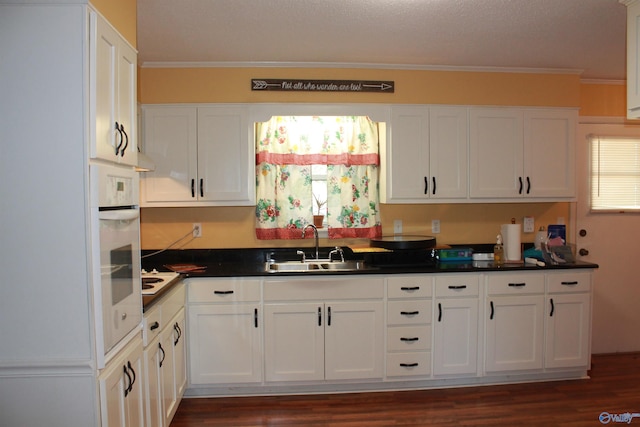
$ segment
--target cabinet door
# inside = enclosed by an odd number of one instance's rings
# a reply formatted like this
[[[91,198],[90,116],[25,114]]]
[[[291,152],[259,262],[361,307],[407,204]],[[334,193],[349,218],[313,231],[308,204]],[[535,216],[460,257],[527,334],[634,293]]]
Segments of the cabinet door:
[[[91,26],[95,27],[92,57],[96,60],[92,80],[95,79],[95,101],[95,134],[91,146],[91,157],[133,165],[137,162],[136,121],[136,88],[137,56],[135,52],[106,21],[92,13],[91,18]],[[119,129],[123,127],[125,134],[116,130],[116,122]]]
[[[325,378],[329,380],[372,378],[382,378],[383,374],[384,344],[384,310],[382,302],[326,302],[325,307],[326,313],[325,336]]]
[[[452,298],[450,299],[436,299],[435,306],[434,340],[433,349],[433,371],[435,375],[477,374],[478,310],[478,298]]]
[[[171,326],[174,331],[174,345],[175,379],[176,393],[179,399],[183,396],[186,388],[187,380],[186,357],[186,328],[185,313],[183,308],[177,316]]]
[[[198,196],[201,201],[208,201],[223,205],[249,205],[255,202],[254,186],[255,180],[255,172],[254,143],[249,139],[253,134],[248,119],[248,109],[244,106],[235,106],[224,105],[216,106],[198,107]]]
[[[470,198],[520,198],[524,189],[523,172],[523,113],[515,109],[503,108],[470,108],[470,129],[470,174],[469,178],[470,186]]]
[[[572,110],[527,110],[524,114],[524,171],[525,189],[522,194],[526,197],[575,197],[575,138],[576,112]]]
[[[137,56],[135,51],[121,38],[118,51],[117,74],[117,90],[116,103],[117,119],[124,133],[126,147],[124,154],[120,154],[119,162],[129,165],[137,165],[138,134],[137,129]]]
[[[133,377],[131,388],[126,398],[126,417],[127,421],[126,426],[135,427],[144,425],[145,404],[144,397],[144,384],[145,380],[144,376],[143,355],[141,341],[139,345],[133,353],[128,357],[127,365]]]
[[[165,353],[161,370],[162,375],[163,401],[163,420],[165,426],[169,426],[176,412],[184,391],[186,380],[185,350],[184,337],[182,332],[184,325],[184,310],[180,310],[178,314],[167,324],[161,335],[161,344]]]
[[[485,371],[489,373],[519,370],[525,370],[542,369],[543,343],[543,324],[544,316],[543,312],[544,295],[517,296],[488,296],[486,311],[486,346]]]
[[[191,384],[248,383],[260,382],[262,378],[262,362],[261,339],[258,310],[258,306],[254,304],[230,304],[216,305],[194,305],[189,308],[189,319],[188,334],[190,338],[190,380]]]
[[[176,392],[175,364],[174,341],[174,330],[169,323],[163,330],[160,336],[161,354],[160,366],[162,391],[163,424],[168,426],[177,407],[178,399]]]
[[[627,5],[627,77],[626,81],[627,89],[627,119],[633,119],[640,118],[640,68],[639,64],[640,56],[640,2],[635,2]]]
[[[288,303],[286,304],[266,304],[264,308],[265,316],[264,320],[265,328],[265,380],[270,381],[307,381],[324,379],[324,355],[325,351],[324,330],[326,319],[324,311],[324,305],[320,303]]]
[[[397,202],[423,200],[428,199],[430,186],[429,155],[429,111],[427,107],[419,106],[394,106],[392,110],[391,125],[391,138],[386,154],[388,166],[387,177],[387,201]]]
[[[116,147],[120,142],[120,134],[115,130],[116,112],[117,62],[118,38],[117,33],[102,19],[95,15],[91,15],[92,23],[95,19],[96,30],[95,35],[95,58],[96,64],[94,72],[96,97],[95,102],[95,141],[91,145],[91,157],[114,161],[116,160]]]
[[[163,418],[161,402],[162,396],[162,376],[160,368],[160,362],[162,354],[159,348],[159,337],[150,342],[144,351],[146,382],[146,402],[147,408],[146,427],[159,427],[163,426],[162,422]]]
[[[197,121],[196,108],[188,106],[143,106],[144,146],[145,154],[155,162],[155,171],[143,173],[141,181],[142,186],[141,193],[142,204],[146,206],[152,206],[157,203],[193,202],[197,200],[197,131]]]
[[[590,362],[590,322],[591,312],[590,293],[575,293],[573,294],[555,294],[547,297],[546,336],[545,367],[550,368],[584,367],[588,367]]]
[[[468,162],[467,152],[468,148],[468,110],[464,107],[429,107],[429,143],[430,157],[429,169],[431,176],[429,192],[431,198],[439,199],[462,198],[467,198]]]
[[[146,380],[144,375],[142,342],[141,338],[137,338],[127,345],[118,356],[107,365],[99,380],[100,392],[102,425],[112,427],[135,427],[144,426],[144,415],[145,411],[144,400],[144,384]]]

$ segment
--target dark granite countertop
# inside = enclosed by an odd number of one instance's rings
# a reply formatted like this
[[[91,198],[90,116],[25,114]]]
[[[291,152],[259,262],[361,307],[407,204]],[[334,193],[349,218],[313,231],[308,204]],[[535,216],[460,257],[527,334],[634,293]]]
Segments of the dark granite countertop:
[[[169,265],[188,264],[206,267],[200,271],[184,273],[186,277],[243,277],[256,276],[271,277],[294,276],[384,274],[439,273],[506,271],[524,271],[570,269],[589,269],[598,268],[597,264],[581,262],[571,264],[539,266],[521,263],[505,264],[498,266],[491,261],[457,262],[438,262],[425,251],[401,253],[397,263],[391,262],[385,257],[381,258],[374,252],[355,252],[345,247],[345,259],[364,259],[366,268],[355,271],[276,272],[265,272],[265,263],[268,257],[280,260],[297,260],[296,249],[289,248],[279,249],[218,249],[170,250],[142,259],[143,268],[149,270],[155,268],[161,271],[169,271]],[[321,248],[321,258],[326,257],[330,248]],[[307,259],[312,259],[311,251],[307,251]],[[144,250],[143,255],[154,252]]]

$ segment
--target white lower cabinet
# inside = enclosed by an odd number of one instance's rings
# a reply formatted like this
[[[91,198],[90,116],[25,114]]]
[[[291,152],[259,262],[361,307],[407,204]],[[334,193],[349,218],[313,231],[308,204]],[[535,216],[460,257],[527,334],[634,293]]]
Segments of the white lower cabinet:
[[[257,278],[188,278],[189,381],[193,395],[253,394],[328,391],[369,391],[384,388],[432,387],[585,377],[590,366],[591,270],[563,269],[509,270],[502,271],[383,275],[300,276]],[[146,349],[154,350],[146,357],[150,366],[158,363],[161,355],[155,348],[167,347],[172,343],[160,332]],[[150,426],[166,415],[157,407],[148,418]],[[157,380],[149,379],[150,386],[164,382],[160,373]],[[163,390],[156,393],[166,398],[170,394]],[[172,402],[164,400],[165,411]]]
[[[186,359],[185,294],[185,285],[180,283],[159,301],[155,303],[149,311],[145,312],[143,324],[144,360],[146,379],[146,427],[168,427],[178,407],[186,388]]]
[[[487,276],[487,293],[484,324],[486,325],[485,348],[485,373],[493,373],[510,371],[541,370],[543,366],[544,302],[545,277],[544,273],[525,274],[527,273],[511,274],[496,273]]]
[[[382,379],[384,354],[384,311],[383,294],[384,282],[382,278],[352,278],[347,281],[338,278],[316,279],[297,279],[289,281],[265,281],[264,287],[265,299],[265,381],[316,381],[323,380]]]
[[[567,273],[548,273],[547,278],[547,306],[545,342],[545,368],[590,367],[591,295],[591,277],[590,273],[569,272]]]
[[[478,329],[478,320],[479,274],[445,274],[435,276],[435,283],[433,363],[433,372],[435,376],[456,375],[475,376],[477,371]]]
[[[145,415],[144,385],[145,381],[142,358],[143,358],[142,341],[141,336],[136,336],[108,363],[99,377],[101,420],[102,426],[117,427],[137,427],[144,426]]]
[[[189,321],[188,331],[190,339],[190,368],[189,377],[192,385],[244,383],[261,383],[263,356],[261,348],[262,337],[260,280],[235,278],[231,279],[189,279]]]

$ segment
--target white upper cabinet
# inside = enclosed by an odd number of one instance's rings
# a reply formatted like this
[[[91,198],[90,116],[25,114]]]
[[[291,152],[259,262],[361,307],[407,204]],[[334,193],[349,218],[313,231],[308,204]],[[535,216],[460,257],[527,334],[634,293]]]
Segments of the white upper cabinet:
[[[91,47],[90,68],[94,70],[90,75],[90,82],[92,97],[91,106],[96,119],[91,121],[92,128],[90,156],[96,158],[134,166],[137,162],[136,97],[137,53],[116,31],[111,25],[92,11],[90,17],[90,32]]]
[[[567,200],[575,197],[575,161],[574,154],[575,140],[576,111],[567,109],[540,109],[494,108],[470,108],[470,197],[486,199],[530,199]]]
[[[467,195],[467,107],[393,106],[391,116],[391,127],[389,144],[385,151],[386,171],[386,186],[383,193],[387,203],[422,203],[442,199],[465,199]]]
[[[188,105],[174,106],[162,105],[158,106],[146,105],[141,108],[143,112],[144,140],[145,153],[156,163],[155,171],[142,174],[141,206],[209,206],[250,205],[255,204],[253,144],[246,106],[236,105],[212,105],[202,106]]]
[[[640,118],[640,65],[638,61],[640,60],[640,1],[634,0],[622,0],[621,2],[627,4],[627,76],[626,80],[627,90],[627,118],[632,119],[636,119]]]

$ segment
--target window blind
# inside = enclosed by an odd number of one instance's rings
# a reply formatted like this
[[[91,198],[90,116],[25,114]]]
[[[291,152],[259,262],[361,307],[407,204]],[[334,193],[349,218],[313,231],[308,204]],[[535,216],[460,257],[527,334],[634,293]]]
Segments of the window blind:
[[[614,137],[592,136],[590,140],[591,166],[591,190],[590,207],[592,212],[640,212],[640,139]]]

